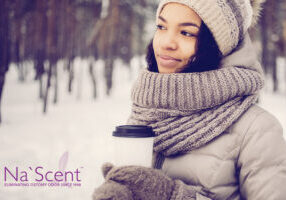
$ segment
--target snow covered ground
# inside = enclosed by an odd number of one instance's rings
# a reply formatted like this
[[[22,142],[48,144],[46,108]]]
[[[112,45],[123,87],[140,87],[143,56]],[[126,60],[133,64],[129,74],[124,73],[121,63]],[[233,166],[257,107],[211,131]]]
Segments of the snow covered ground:
[[[107,98],[104,93],[104,82],[101,76],[103,72],[102,64],[98,61],[96,66],[99,90],[97,99],[92,101],[90,80],[87,73],[88,69],[87,61],[78,59],[76,63],[76,78],[74,88],[74,93],[70,95],[66,93],[67,81],[66,73],[59,69],[60,81],[60,93],[58,105],[49,104],[47,115],[42,115],[42,104],[38,97],[38,84],[32,80],[33,74],[29,74],[29,78],[25,84],[19,84],[17,80],[17,74],[13,65],[8,73],[4,92],[2,108],[3,123],[0,127],[0,200],[32,200],[36,199],[47,200],[61,199],[78,200],[90,200],[94,188],[102,183],[103,179],[100,170],[101,163],[112,160],[111,133],[116,125],[120,125],[125,123],[130,112],[130,91],[139,69],[139,64],[134,60],[134,68],[130,70],[118,62],[115,69],[113,94]],[[17,166],[20,171],[30,172],[29,167],[34,169],[40,166],[45,170],[56,171],[62,169],[73,171],[80,169],[81,186],[67,187],[37,187],[33,186],[27,187],[16,186],[10,187],[4,187],[4,166],[14,171]],[[279,120],[286,131],[286,94],[270,94],[266,89],[262,94],[260,101],[261,106],[273,113]],[[50,96],[53,93],[51,89]]]

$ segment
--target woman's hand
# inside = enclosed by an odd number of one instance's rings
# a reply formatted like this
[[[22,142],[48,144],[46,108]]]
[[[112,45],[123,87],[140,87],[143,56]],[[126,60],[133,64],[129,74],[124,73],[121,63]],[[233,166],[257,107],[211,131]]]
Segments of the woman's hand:
[[[93,194],[93,200],[133,200],[132,193],[126,186],[116,182],[110,180],[106,180],[100,187],[96,188]],[[109,163],[105,163],[102,167],[102,172],[105,179],[106,177],[106,176],[111,169],[115,167],[113,165]]]
[[[171,199],[172,193],[175,187],[175,181],[174,181],[166,175],[160,170],[138,166],[132,166],[114,167],[110,168],[110,164],[107,168],[111,169],[106,173],[106,177],[105,177],[107,181],[112,181],[116,182],[128,187],[132,191],[134,200],[140,199],[141,200],[167,200]],[[104,172],[104,166],[103,169]]]
[[[182,181],[178,180],[173,180],[169,177],[161,170],[138,166],[129,166],[115,167],[109,163],[105,163],[102,168],[103,174],[106,180],[106,181],[103,185],[96,189],[93,196],[93,200],[119,200],[123,199],[128,200],[184,200],[188,199],[189,200],[196,199],[196,191],[193,187],[185,185]]]
[[[130,190],[125,186],[120,184],[113,181],[107,181],[94,191],[93,196],[93,200],[133,200],[132,194]]]

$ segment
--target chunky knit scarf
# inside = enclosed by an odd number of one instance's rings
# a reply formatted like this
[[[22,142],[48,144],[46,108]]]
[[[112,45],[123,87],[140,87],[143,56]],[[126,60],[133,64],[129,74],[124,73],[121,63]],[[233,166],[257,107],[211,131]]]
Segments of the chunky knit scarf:
[[[149,125],[153,127],[156,135],[154,142],[154,151],[169,156],[187,152],[200,147],[204,145],[220,135],[238,119],[257,99],[257,92],[263,87],[263,79],[260,65],[256,58],[249,38],[247,36],[244,41],[237,50],[222,60],[221,67],[217,70],[195,73],[178,73],[166,74],[151,72],[146,69],[143,70],[136,81],[132,91],[132,112],[127,124],[132,124]]]

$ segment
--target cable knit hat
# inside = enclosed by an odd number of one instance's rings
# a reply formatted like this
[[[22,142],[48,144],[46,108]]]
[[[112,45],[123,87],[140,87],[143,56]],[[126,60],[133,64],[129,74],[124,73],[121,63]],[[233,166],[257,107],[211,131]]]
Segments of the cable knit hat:
[[[261,4],[266,0],[161,0],[157,10],[156,16],[158,17],[164,6],[168,3],[178,3],[183,4],[193,9],[201,18],[210,30],[214,37],[222,54],[226,55],[232,51],[237,45],[247,31],[250,26],[255,24],[259,15],[259,11],[261,10]]]

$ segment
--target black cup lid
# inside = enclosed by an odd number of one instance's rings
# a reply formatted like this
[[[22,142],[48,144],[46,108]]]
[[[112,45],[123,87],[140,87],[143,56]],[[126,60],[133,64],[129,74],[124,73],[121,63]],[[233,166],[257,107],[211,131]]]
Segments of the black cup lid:
[[[122,126],[117,126],[115,131],[114,131],[112,135],[116,137],[123,137],[136,138],[153,137],[156,135],[154,133],[151,126],[139,125],[120,125]]]

